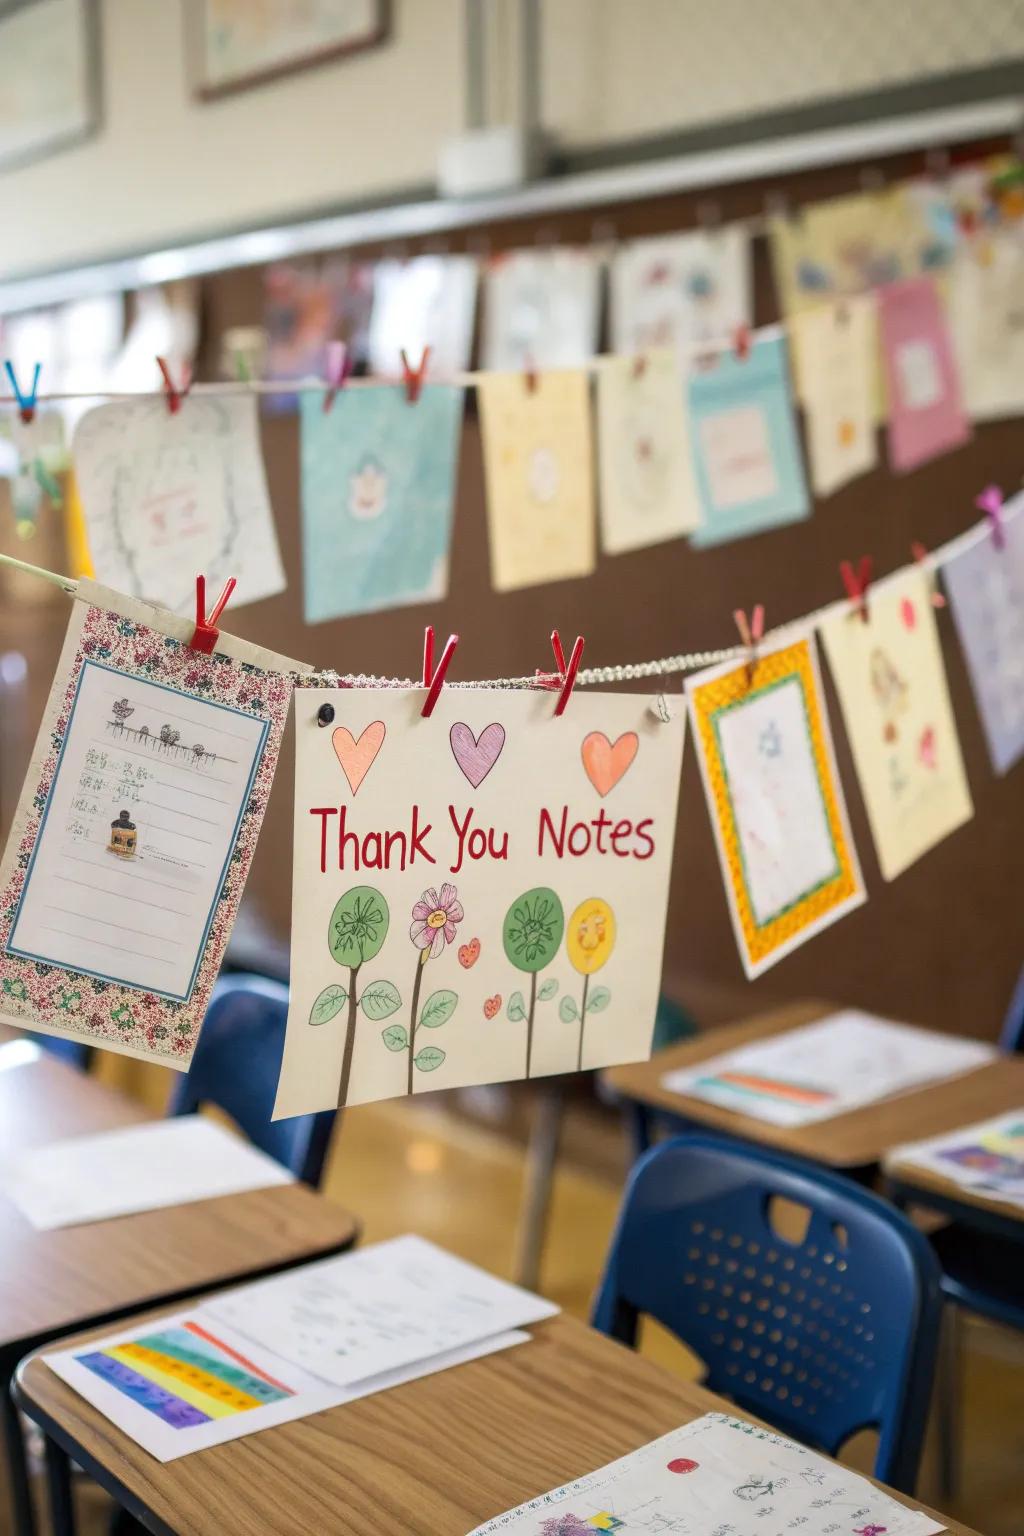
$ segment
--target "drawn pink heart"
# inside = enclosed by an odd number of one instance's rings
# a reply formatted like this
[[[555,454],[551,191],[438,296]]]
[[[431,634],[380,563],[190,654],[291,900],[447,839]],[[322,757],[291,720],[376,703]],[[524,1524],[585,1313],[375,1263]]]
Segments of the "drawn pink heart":
[[[927,726],[921,735],[919,745],[919,756],[922,763],[929,769],[934,770],[937,765],[935,732],[933,727]]]
[[[468,725],[458,721],[451,727],[450,736],[451,747],[458,766],[473,787],[477,789],[492,768],[502,752],[505,741],[505,730],[501,724],[494,722],[485,727],[477,738]]]
[[[497,994],[492,997],[485,1000],[483,1006],[483,1010],[485,1017],[489,1020],[493,1019],[500,1009],[502,1000],[501,995]]]
[[[346,727],[337,727],[332,734],[332,743],[340,765],[354,795],[358,790],[384,742],[386,730],[383,722],[375,721],[364,728],[357,740]]]

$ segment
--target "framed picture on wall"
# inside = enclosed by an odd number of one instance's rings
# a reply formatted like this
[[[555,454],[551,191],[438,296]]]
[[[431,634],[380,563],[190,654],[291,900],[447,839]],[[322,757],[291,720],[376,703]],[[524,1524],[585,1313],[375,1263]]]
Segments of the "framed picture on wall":
[[[189,0],[187,11],[189,67],[194,93],[206,101],[380,44],[388,36],[389,0],[257,0]]]
[[[56,153],[93,135],[101,123],[98,0],[0,0],[0,170]]]

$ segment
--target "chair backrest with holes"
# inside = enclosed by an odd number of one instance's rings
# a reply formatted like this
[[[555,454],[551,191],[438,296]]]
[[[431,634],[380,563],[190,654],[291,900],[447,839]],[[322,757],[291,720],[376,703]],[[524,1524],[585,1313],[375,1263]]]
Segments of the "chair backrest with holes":
[[[1024,968],[1022,968],[1003,1024],[999,1043],[1002,1050],[1012,1053],[1024,1051]]]
[[[288,1006],[288,987],[283,982],[252,974],[241,973],[220,977],[215,986],[188,1074],[178,1082],[167,1111],[174,1116],[195,1112],[204,1104],[213,1104],[231,1116],[250,1141],[307,1183],[318,1186],[336,1114],[332,1110],[273,1122],[271,1118],[282,1057]]]
[[[706,1384],[801,1441],[834,1454],[852,1432],[871,1425],[880,1431],[875,1475],[904,1491],[912,1491],[921,1449],[941,1314],[938,1264],[924,1238],[896,1208],[851,1182],[796,1159],[710,1136],[690,1134],[660,1144],[640,1158],[630,1175],[593,1316],[596,1328],[634,1345],[640,1315],[651,1315],[697,1352],[706,1366]],[[780,1237],[769,1214],[778,1198],[797,1204],[809,1218],[801,1241]]]

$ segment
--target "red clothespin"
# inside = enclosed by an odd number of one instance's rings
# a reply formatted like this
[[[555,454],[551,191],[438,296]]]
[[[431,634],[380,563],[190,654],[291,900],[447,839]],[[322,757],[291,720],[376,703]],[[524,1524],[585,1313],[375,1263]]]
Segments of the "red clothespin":
[[[1002,511],[1004,498],[1001,490],[998,486],[990,485],[976,498],[975,505],[984,512],[989,521],[991,535],[996,550],[1003,551],[1006,546],[1006,537]]]
[[[648,364],[648,360],[645,354],[639,352],[634,358],[632,370],[632,379],[637,380],[642,378],[646,372]]]
[[[861,557],[856,572],[848,560],[841,561],[839,569],[847,594],[855,612],[863,622],[867,623],[869,618],[867,596],[871,582],[873,565],[872,556],[866,555]]]
[[[733,617],[739,631],[741,639],[748,652],[747,669],[747,682],[748,688],[752,686],[758,660],[758,649],[764,635],[765,613],[763,604],[757,604],[753,609],[749,622],[744,609],[735,609]]]
[[[735,355],[739,361],[746,361],[749,357],[752,343],[750,326],[742,324],[735,329],[733,341]]]
[[[563,714],[574,686],[579,669],[585,644],[583,636],[577,636],[567,664],[559,633],[556,628],[551,635],[551,642],[557,669],[555,673],[541,673],[538,668],[535,675],[537,687],[553,691],[558,690],[559,696],[554,713],[557,718]]]
[[[352,370],[352,360],[348,349],[343,341],[330,341],[327,346],[326,359],[326,388],[323,400],[323,412],[326,414],[330,412],[337,394],[344,386]]]
[[[936,574],[927,566],[928,550],[920,541],[913,541],[911,545],[912,554],[916,562],[924,568],[929,587],[932,606],[938,609],[948,606],[946,598],[939,589]]]
[[[6,360],[4,367],[13,393],[17,401],[20,420],[25,424],[29,424],[33,421],[36,411],[38,387],[42,364],[37,362],[34,367],[32,386],[28,392],[23,392],[19,385],[12,361]]]
[[[201,574],[196,576],[196,625],[194,633],[189,643],[190,647],[206,655],[212,654],[220,633],[216,625],[237,584],[236,578],[232,577],[228,579],[220,597],[208,617],[206,611],[206,578]]]
[[[414,369],[410,364],[405,349],[400,352],[407,402],[412,405],[418,401],[424,381],[431,350],[431,346],[425,346],[418,367]]]
[[[436,667],[434,665],[434,626],[427,626],[425,630],[423,660],[422,685],[429,691],[420,714],[424,717],[429,717],[432,713],[445,680],[446,673],[459,640],[458,634],[450,634]]]
[[[181,387],[175,387],[168,364],[165,358],[158,356],[156,360],[163,378],[168,407],[171,414],[176,414],[180,408],[182,399],[187,395],[192,383],[192,371],[190,366],[187,362],[183,362],[181,371],[182,377]]]

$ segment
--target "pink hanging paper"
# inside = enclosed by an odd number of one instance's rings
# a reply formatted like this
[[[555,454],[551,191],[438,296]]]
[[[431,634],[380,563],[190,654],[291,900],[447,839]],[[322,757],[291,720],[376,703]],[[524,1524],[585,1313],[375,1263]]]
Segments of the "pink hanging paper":
[[[878,293],[879,329],[884,362],[889,412],[889,457],[891,470],[906,472],[969,440],[971,429],[963,409],[959,382],[946,323],[934,284],[929,277],[918,277],[882,287]]]

